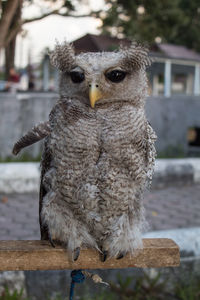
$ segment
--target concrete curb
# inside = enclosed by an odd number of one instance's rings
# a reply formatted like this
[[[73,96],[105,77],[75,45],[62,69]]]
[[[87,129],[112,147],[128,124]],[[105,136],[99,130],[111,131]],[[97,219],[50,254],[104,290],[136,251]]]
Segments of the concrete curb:
[[[156,161],[155,168],[155,172],[153,177],[152,186],[154,188],[161,188],[166,186],[179,185],[193,184],[200,183],[200,158],[187,158],[183,159],[157,159]]]
[[[170,185],[174,185],[191,184],[200,183],[200,158],[189,158],[185,159],[156,159],[155,171],[152,184],[153,188],[161,188]],[[39,189],[40,173],[39,163],[0,163],[0,193],[17,193],[34,192],[38,192]]]
[[[40,171],[39,164],[40,163],[1,163],[0,166],[0,192],[3,193],[21,193],[34,192],[38,192],[39,188]]]

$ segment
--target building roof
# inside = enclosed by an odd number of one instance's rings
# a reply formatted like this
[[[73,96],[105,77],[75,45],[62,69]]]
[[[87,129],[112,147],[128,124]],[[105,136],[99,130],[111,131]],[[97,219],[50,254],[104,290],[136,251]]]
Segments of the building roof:
[[[107,51],[111,51],[115,49],[121,44],[127,46],[131,44],[131,41],[127,39],[120,39],[115,37],[111,37],[103,35],[100,35],[88,34],[78,39],[73,42],[75,48],[77,52],[88,52]]]
[[[73,42],[75,49],[77,53],[84,52],[112,51],[121,45],[127,46],[131,44],[131,40],[125,38],[120,40],[119,38],[102,35],[88,34],[78,39]],[[154,57],[167,58],[175,59],[179,59],[191,61],[196,61],[200,62],[200,54],[183,46],[176,45],[172,44],[165,44],[159,43],[161,44],[156,44],[151,48],[150,55]]]
[[[153,47],[152,48],[152,55],[156,57],[157,56],[161,57],[165,57],[175,59],[180,59],[194,61],[200,61],[200,54],[194,51],[183,46],[171,44],[157,44]]]

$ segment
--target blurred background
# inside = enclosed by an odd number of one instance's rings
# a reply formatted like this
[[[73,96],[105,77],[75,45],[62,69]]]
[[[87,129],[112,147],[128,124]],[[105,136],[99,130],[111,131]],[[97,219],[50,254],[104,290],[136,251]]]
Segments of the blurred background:
[[[146,237],[171,237],[179,244],[181,252],[181,265],[178,269],[170,268],[163,269],[110,271],[100,272],[103,278],[113,284],[109,290],[88,283],[78,288],[77,299],[149,299],[169,299],[200,300],[200,123],[200,0],[167,0],[163,1],[153,0],[39,0],[0,0],[0,240],[21,239],[40,239],[38,217],[39,165],[43,143],[36,144],[26,149],[16,158],[11,153],[14,142],[35,124],[48,119],[48,114],[58,98],[58,90],[59,72],[50,65],[49,53],[54,47],[56,40],[73,42],[76,53],[91,51],[114,51],[121,45],[129,46],[132,40],[147,44],[154,64],[148,68],[149,95],[146,105],[147,117],[158,137],[156,144],[157,156],[155,172],[151,190],[145,193],[144,201],[149,228]],[[69,271],[57,271],[41,272],[0,272],[0,300],[18,299],[63,299],[67,292],[67,282],[69,282]],[[12,291],[23,289],[23,296]]]

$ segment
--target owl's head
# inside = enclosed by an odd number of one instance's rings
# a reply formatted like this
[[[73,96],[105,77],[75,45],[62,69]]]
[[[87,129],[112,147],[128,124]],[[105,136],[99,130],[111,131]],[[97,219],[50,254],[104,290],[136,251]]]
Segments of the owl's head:
[[[89,105],[93,108],[97,107],[102,104],[114,102],[130,101],[137,105],[142,105],[147,94],[147,81],[145,69],[150,65],[150,60],[147,49],[140,45],[134,43],[128,48],[122,48],[118,51],[112,52],[94,52],[82,53],[76,56],[72,45],[66,42],[62,44],[57,44],[54,51],[50,54],[51,63],[60,70],[60,91],[61,97],[67,97],[77,99]]]

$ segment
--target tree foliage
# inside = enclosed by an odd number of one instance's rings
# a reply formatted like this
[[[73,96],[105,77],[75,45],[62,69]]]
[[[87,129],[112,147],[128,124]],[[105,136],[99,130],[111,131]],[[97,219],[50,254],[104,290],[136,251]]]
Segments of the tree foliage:
[[[77,3],[80,7],[80,3],[84,3],[84,0],[39,0],[0,0],[0,49],[3,48],[5,49],[6,59],[6,78],[8,77],[9,69],[14,66],[15,48],[15,43],[17,34],[21,32],[24,24],[40,20],[47,17],[51,15],[57,15],[67,17],[74,17],[76,18],[90,16],[98,16],[98,11],[94,12],[90,10],[87,14],[81,15],[76,11]],[[29,19],[24,19],[22,16],[22,10],[24,6],[29,6],[33,4],[39,6],[41,11],[40,15],[33,17]]]
[[[200,0],[167,0],[163,1],[153,0],[112,0],[110,1],[106,0],[108,9],[107,10],[103,17],[103,24],[102,28],[104,33],[112,33],[115,35],[126,36],[142,41],[147,41],[151,44],[155,42],[156,38],[161,40],[163,42],[172,43],[186,46],[200,51]]]
[[[19,33],[22,29],[23,24],[24,24],[40,20],[51,15],[58,15],[68,17],[75,17],[96,16],[96,12],[91,11],[87,14],[82,15],[78,14],[75,8],[77,3],[77,0],[39,0],[41,1],[33,0],[0,0],[0,48],[4,47],[12,40],[15,35]],[[41,14],[32,18],[28,19],[22,19],[22,12],[23,6],[28,6],[33,4],[41,8]],[[78,2],[79,4],[84,1],[83,0]]]

